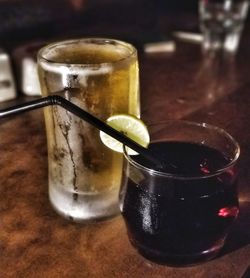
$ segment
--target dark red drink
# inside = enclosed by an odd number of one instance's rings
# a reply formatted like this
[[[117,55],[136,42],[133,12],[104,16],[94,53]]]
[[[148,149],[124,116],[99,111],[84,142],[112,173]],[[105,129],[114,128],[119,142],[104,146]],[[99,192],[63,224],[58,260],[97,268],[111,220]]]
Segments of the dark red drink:
[[[142,255],[156,262],[172,264],[190,264],[205,260],[215,256],[222,247],[229,228],[238,214],[238,201],[236,185],[236,175],[233,166],[218,172],[217,170],[222,169],[230,163],[230,159],[220,152],[214,149],[201,144],[174,142],[165,142],[161,143],[154,143],[149,147],[156,155],[173,166],[170,174],[169,167],[164,175],[153,175],[130,167],[129,172],[125,166],[126,172],[121,194],[122,213],[126,223],[130,240]],[[139,164],[149,168],[153,168],[141,156],[134,156],[133,160]]]

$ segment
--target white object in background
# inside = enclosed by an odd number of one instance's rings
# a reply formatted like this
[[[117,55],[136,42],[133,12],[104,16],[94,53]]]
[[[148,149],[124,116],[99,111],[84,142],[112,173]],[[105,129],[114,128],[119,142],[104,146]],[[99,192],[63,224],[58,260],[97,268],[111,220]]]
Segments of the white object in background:
[[[14,80],[13,73],[9,56],[3,49],[0,49],[0,102],[10,100],[16,98],[16,89]]]
[[[37,64],[36,58],[38,50],[46,44],[42,41],[35,41],[20,46],[15,49],[12,54],[15,63],[18,70],[18,76],[17,74],[18,82],[19,86],[20,86],[19,90],[24,94],[30,96],[41,96],[41,91],[38,77]]]
[[[144,52],[149,53],[160,53],[164,52],[166,53],[170,53],[174,52],[176,48],[175,45],[174,41],[163,41],[159,42],[155,42],[149,43],[144,44]]]
[[[174,37],[183,41],[194,43],[200,44],[201,42],[202,44],[203,38],[202,34],[193,33],[187,32],[177,31],[172,33]]]
[[[31,57],[25,56],[27,57],[23,57],[21,64],[22,84],[22,90],[24,94],[31,96],[41,95],[41,91],[40,86],[37,69],[37,64],[35,60]]]

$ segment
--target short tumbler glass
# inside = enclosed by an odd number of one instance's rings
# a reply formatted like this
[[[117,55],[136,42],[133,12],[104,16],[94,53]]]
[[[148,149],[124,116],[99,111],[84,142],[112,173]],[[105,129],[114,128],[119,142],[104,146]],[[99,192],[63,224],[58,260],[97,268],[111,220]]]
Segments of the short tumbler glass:
[[[248,10],[249,4],[249,0],[200,0],[199,3],[200,25],[203,36],[203,48],[205,52],[209,52],[213,51],[222,50],[228,53],[235,54],[238,48],[241,36]]]
[[[210,125],[183,121],[170,121],[149,126],[151,142],[149,147],[156,156],[166,162],[165,170],[155,170],[155,167],[143,159],[140,155],[130,156],[125,152],[125,161],[123,169],[123,180],[120,192],[120,208],[127,227],[128,236],[133,246],[145,257],[155,262],[172,265],[196,264],[214,258],[222,248],[230,228],[237,216],[239,211],[237,188],[237,170],[235,166],[239,156],[240,150],[238,143],[224,130]]]

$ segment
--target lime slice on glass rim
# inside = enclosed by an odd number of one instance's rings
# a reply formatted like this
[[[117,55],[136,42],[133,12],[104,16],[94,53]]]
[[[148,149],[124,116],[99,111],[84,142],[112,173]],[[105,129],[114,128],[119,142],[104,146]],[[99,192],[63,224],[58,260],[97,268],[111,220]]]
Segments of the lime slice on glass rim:
[[[110,117],[106,120],[106,124],[107,124],[118,131],[122,133],[143,147],[147,147],[150,141],[150,138],[148,130],[145,124],[139,119],[134,116],[126,114],[118,114]],[[123,153],[123,144],[115,139],[104,132],[100,130],[100,137],[103,144],[114,151],[118,152]],[[138,153],[131,149],[127,147],[126,148],[129,155],[137,155]]]

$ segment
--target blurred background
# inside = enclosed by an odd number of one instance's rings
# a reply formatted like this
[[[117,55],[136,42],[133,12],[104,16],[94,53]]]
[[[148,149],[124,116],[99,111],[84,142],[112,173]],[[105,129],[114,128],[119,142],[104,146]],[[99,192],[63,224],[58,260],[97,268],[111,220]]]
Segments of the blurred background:
[[[86,37],[103,37],[119,39],[132,43],[140,50],[148,42],[155,42],[171,40],[172,31],[178,30],[187,31],[198,31],[198,2],[191,0],[187,1],[173,0],[169,1],[159,0],[38,0],[0,0],[0,16],[1,20],[0,29],[0,102],[15,99],[18,95],[40,96],[40,89],[36,69],[36,60],[37,50],[44,45],[54,41],[73,38]]]
[[[130,42],[138,48],[140,54],[143,47],[147,42],[172,41],[172,37],[174,32],[178,31],[195,33],[199,33],[198,0],[188,0],[190,1],[180,0],[38,0],[0,0],[0,16],[1,20],[0,29],[0,102],[13,99],[19,95],[40,96],[40,90],[36,69],[36,58],[37,50],[44,45],[54,41],[73,38],[87,37],[103,37],[119,39]],[[200,42],[191,42],[198,45],[196,50],[200,51]]]
[[[66,37],[88,35],[116,36],[123,37],[131,36],[132,40],[141,32],[159,32],[167,34],[168,30],[178,28],[184,27],[191,30],[197,28],[197,22],[189,20],[188,16],[192,14],[197,16],[197,1],[191,0],[187,1],[173,0],[169,1],[159,0],[55,0],[51,1],[47,0],[0,0],[0,15],[1,19],[0,30],[0,38],[2,47],[12,48],[13,46],[23,42],[37,39],[41,40],[58,37]],[[173,22],[171,18],[175,19]]]

